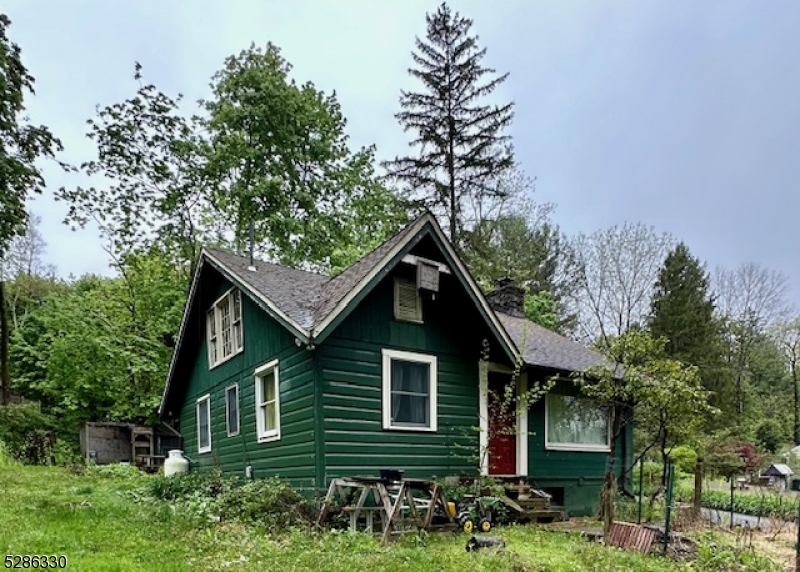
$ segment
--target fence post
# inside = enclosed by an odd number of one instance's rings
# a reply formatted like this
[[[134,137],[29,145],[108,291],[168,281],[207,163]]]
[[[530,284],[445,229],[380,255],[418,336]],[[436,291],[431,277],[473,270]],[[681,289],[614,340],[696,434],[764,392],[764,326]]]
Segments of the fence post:
[[[667,471],[668,477],[666,500],[666,515],[664,539],[664,546],[663,551],[665,556],[667,554],[670,536],[671,514],[673,495],[674,473],[674,466],[669,458]]]
[[[702,489],[704,474],[704,463],[702,458],[698,457],[695,468],[695,476],[694,491],[693,504],[694,518],[699,519],[701,515]]]
[[[800,572],[800,503],[798,503],[798,513],[796,518],[797,534],[796,548],[795,565],[795,572]]]
[[[733,529],[734,527],[734,504],[735,482],[735,473],[731,473],[730,480],[730,528]]]
[[[639,483],[638,513],[637,524],[641,524],[642,518],[643,490],[643,477],[644,473],[643,468],[644,457],[640,458]]]

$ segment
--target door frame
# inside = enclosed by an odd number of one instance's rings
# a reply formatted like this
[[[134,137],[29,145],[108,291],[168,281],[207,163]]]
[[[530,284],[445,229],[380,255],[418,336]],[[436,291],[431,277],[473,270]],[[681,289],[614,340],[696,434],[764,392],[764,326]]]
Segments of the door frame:
[[[488,372],[494,372],[505,373],[513,375],[514,370],[502,364],[494,362],[481,361],[479,363],[479,467],[481,476],[489,476],[489,448],[488,389]],[[516,445],[516,475],[521,476],[528,476],[528,407],[519,400],[527,390],[527,372],[523,370],[516,379],[516,390],[517,404],[515,409],[516,429],[515,437]]]

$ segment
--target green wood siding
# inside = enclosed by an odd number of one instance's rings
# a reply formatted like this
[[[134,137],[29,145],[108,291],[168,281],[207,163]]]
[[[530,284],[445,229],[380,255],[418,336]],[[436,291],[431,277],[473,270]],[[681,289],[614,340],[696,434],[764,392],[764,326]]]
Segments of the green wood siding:
[[[361,474],[374,474],[380,468],[401,468],[410,477],[426,478],[456,474],[476,474],[478,465],[478,366],[483,338],[491,339],[488,329],[453,276],[441,275],[440,293],[435,300],[423,300],[423,325],[396,321],[393,316],[393,277],[399,274],[413,276],[413,267],[401,267],[383,280],[339,326],[317,350],[322,383],[324,415],[325,478]],[[434,355],[438,358],[438,431],[432,432],[386,430],[382,429],[382,348]],[[492,348],[494,356],[501,356],[499,348]]]
[[[255,477],[279,476],[290,479],[297,487],[315,487],[314,404],[314,372],[312,352],[297,347],[291,334],[270,317],[244,294],[242,300],[244,351],[212,369],[208,368],[206,335],[198,336],[201,341],[195,348],[180,416],[180,423],[185,452],[192,460],[192,470],[206,470],[217,466],[227,473],[245,476],[245,466],[251,465]],[[277,441],[258,443],[256,434],[254,369],[277,358],[279,362],[280,420],[281,438]],[[196,400],[209,392],[211,396],[212,451],[200,455],[197,448]],[[226,387],[239,383],[240,434],[236,436],[227,437],[225,398]],[[214,300],[230,288],[228,283],[213,284],[209,281],[209,291],[201,293],[201,315]]]
[[[528,474],[539,488],[548,489],[555,493],[556,501],[562,503],[570,516],[583,516],[595,514],[599,503],[600,490],[607,466],[608,454],[600,452],[560,451],[546,450],[545,445],[545,399],[542,398],[530,407],[528,422],[529,427],[528,446]],[[578,390],[571,381],[559,381],[550,392],[565,395],[578,395]],[[622,467],[626,448],[622,443],[623,437],[619,438],[616,449],[616,467],[618,474]],[[627,453],[630,460],[632,449],[632,428],[627,433]],[[531,379],[536,379],[537,374],[532,372]]]

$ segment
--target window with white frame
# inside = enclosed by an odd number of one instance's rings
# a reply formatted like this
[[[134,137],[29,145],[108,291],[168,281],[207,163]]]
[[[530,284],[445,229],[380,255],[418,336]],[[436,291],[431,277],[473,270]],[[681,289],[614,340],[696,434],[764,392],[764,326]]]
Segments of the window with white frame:
[[[227,436],[234,436],[238,435],[240,430],[239,407],[238,384],[230,385],[226,390],[226,414]]]
[[[278,361],[275,360],[255,370],[255,397],[257,438],[259,442],[270,441],[280,439],[280,407],[279,384],[279,374]]]
[[[422,310],[422,301],[416,283],[410,280],[399,278],[395,278],[394,283],[394,316],[396,320],[418,323],[423,323]]]
[[[212,307],[207,313],[207,334],[209,367],[213,367],[225,361],[243,350],[243,340],[241,295],[240,290],[233,288],[216,301]]]
[[[390,429],[429,431],[437,431],[437,357],[430,355],[384,349],[382,353],[382,382],[383,428]]]
[[[598,451],[605,452],[610,451],[610,426],[608,413],[599,406],[596,401],[585,397],[550,394],[546,394],[546,448],[560,450]]]
[[[211,451],[211,426],[210,403],[210,395],[208,394],[197,399],[197,433],[198,453],[205,453]]]

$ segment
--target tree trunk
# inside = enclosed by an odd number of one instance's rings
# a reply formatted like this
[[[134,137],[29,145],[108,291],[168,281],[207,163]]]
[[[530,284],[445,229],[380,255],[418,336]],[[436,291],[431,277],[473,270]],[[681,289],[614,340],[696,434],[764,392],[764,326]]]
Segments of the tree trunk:
[[[615,500],[617,485],[617,480],[615,468],[617,439],[622,432],[620,428],[621,422],[621,415],[618,407],[614,408],[612,427],[612,436],[608,460],[608,466],[603,485],[601,489],[600,508],[600,517],[603,523],[604,540],[608,540],[615,515]]]
[[[5,405],[10,404],[11,400],[10,381],[8,357],[9,345],[9,329],[6,309],[5,292],[5,282],[0,279],[0,383],[2,383],[2,391],[0,397],[0,404]]]

